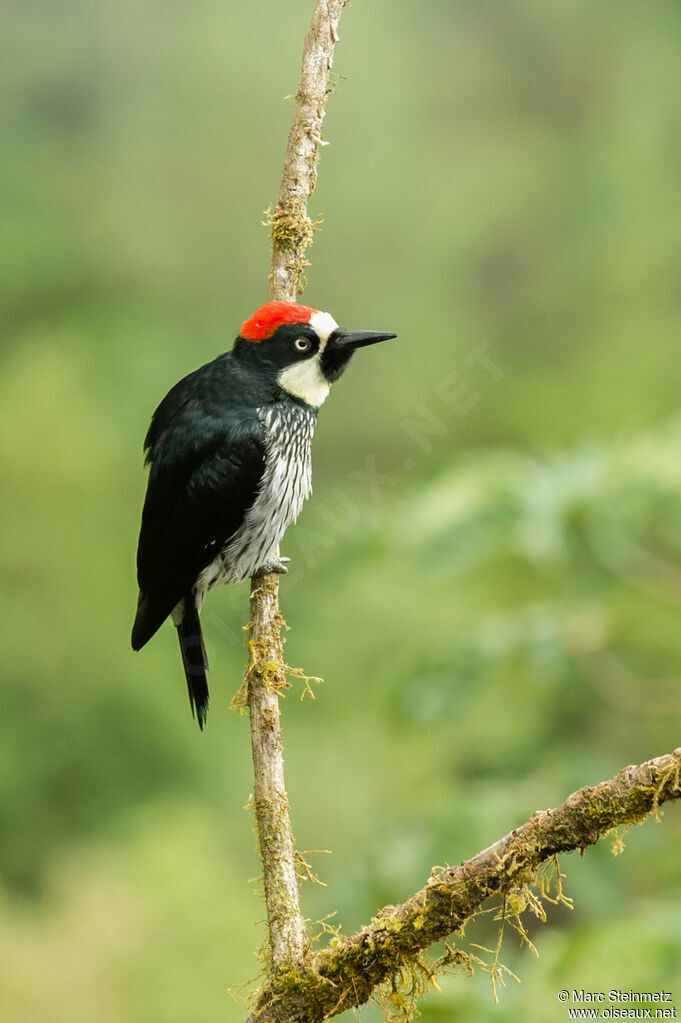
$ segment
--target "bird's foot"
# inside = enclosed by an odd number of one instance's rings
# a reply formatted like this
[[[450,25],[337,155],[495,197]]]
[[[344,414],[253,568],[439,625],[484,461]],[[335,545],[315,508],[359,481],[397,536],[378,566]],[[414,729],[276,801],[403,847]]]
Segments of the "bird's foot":
[[[287,565],[291,560],[290,558],[277,556],[268,559],[255,571],[254,576],[261,576],[273,573],[280,574],[285,574],[289,571]]]

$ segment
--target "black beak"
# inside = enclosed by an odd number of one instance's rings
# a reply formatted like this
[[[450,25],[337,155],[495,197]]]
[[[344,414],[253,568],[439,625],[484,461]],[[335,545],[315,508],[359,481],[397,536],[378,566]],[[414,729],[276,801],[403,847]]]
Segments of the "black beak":
[[[395,333],[390,333],[374,331],[350,331],[339,328],[334,330],[329,339],[329,343],[338,349],[349,351],[362,347],[398,337]]]

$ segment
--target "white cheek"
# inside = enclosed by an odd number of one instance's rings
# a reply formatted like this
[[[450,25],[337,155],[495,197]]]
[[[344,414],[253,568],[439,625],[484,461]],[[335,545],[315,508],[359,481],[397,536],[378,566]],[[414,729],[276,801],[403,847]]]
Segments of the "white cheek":
[[[311,358],[296,363],[281,371],[278,377],[279,386],[288,393],[315,408],[319,408],[329,394],[330,384],[323,375],[320,364],[320,352]]]

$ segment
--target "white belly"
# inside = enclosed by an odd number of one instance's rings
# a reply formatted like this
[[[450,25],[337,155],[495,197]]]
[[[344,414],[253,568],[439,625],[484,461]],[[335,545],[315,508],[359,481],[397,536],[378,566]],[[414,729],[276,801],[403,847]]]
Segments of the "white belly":
[[[280,542],[287,528],[298,516],[305,500],[311,492],[311,443],[316,418],[314,413],[300,407],[277,406],[263,411],[262,420],[266,436],[266,461],[262,481],[254,502],[240,527],[220,553],[198,578],[195,591],[199,605],[206,591],[216,585],[241,581],[253,576],[263,563],[276,554]]]

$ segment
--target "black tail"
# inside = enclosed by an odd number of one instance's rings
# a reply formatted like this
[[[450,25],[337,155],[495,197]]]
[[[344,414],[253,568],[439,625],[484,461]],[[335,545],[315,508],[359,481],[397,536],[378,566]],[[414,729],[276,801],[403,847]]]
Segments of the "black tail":
[[[208,664],[201,629],[200,622],[193,595],[191,593],[186,596],[184,603],[184,612],[182,620],[177,626],[183,664],[188,686],[189,698],[193,716],[195,715],[201,731],[205,722],[208,708],[209,696],[206,674]]]

